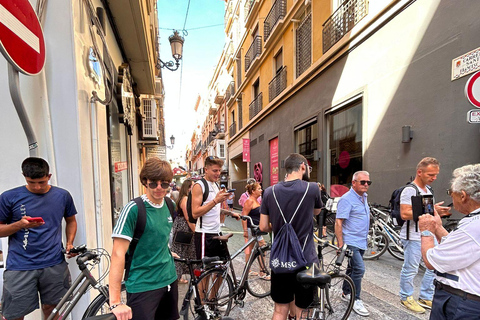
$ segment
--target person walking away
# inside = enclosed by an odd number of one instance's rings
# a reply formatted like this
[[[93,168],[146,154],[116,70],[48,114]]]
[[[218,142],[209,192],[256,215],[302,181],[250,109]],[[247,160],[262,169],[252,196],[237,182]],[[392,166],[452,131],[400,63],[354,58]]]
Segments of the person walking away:
[[[418,226],[421,232],[421,246],[422,256],[427,267],[435,270],[435,292],[430,316],[430,320],[452,320],[457,319],[468,320],[479,319],[480,301],[480,239],[480,164],[468,165],[454,170],[450,189],[446,192],[452,197],[454,208],[465,216],[459,223],[457,228],[449,234],[443,227],[440,215],[434,211],[434,216],[428,214],[420,216]],[[435,247],[434,238],[440,243]]]
[[[178,214],[173,224],[173,236],[172,251],[179,255],[181,258],[194,260],[196,258],[196,254],[193,235],[195,231],[195,224],[188,222],[188,215],[186,206],[188,195],[192,188],[194,182],[190,179],[186,179],[183,183],[181,187],[176,205],[177,207]],[[186,264],[175,262],[175,266],[179,283],[183,284],[188,283],[188,280],[182,279],[182,274],[188,274],[189,270]],[[190,241],[188,242],[182,240],[187,240],[190,235]]]
[[[77,228],[76,216],[77,212],[72,197],[68,191],[49,184],[51,175],[48,163],[43,158],[29,157],[23,161],[21,168],[27,184],[7,191],[0,195],[0,237],[9,237],[8,253],[4,275],[4,284],[2,300],[3,316],[7,319],[21,319],[38,308],[39,294],[42,305],[43,317],[48,318],[69,287],[71,278],[65,258],[62,252],[62,220],[65,220],[66,248],[67,255],[73,245]]]
[[[163,320],[178,319],[178,284],[173,257],[168,245],[169,237],[173,222],[172,216],[164,199],[173,177],[173,172],[169,163],[155,157],[147,160],[140,172],[140,181],[145,187],[145,194],[141,196],[146,210],[146,223],[144,231],[138,242],[133,257],[128,277],[125,283],[127,294],[127,305],[121,304],[121,285],[125,264],[125,256],[134,235],[139,210],[136,203],[132,200],[123,208],[112,234],[113,242],[113,248],[109,278],[109,296],[110,308],[118,320]]]
[[[366,317],[370,315],[369,311],[365,307],[361,298],[361,284],[363,276],[365,272],[365,266],[363,258],[364,253],[367,248],[367,242],[370,219],[370,209],[368,205],[367,192],[372,182],[368,171],[358,171],[353,174],[351,189],[340,198],[338,202],[335,225],[335,233],[340,249],[345,244],[353,252],[353,256],[349,259],[346,274],[351,277],[355,285],[355,292],[344,292],[341,297],[349,300],[346,295],[355,294],[355,300],[353,308],[354,312],[362,316]]]
[[[288,156],[285,161],[286,179],[272,187],[268,187],[265,191],[260,209],[260,229],[265,232],[273,231],[275,236],[286,222],[290,221],[293,228],[303,249],[303,254],[308,266],[318,261],[313,239],[313,214],[318,215],[323,205],[320,196],[320,191],[316,184],[307,182],[302,179],[308,180],[311,171],[306,158],[299,154],[293,153]],[[297,319],[300,319],[303,310],[309,307],[313,301],[314,291],[313,287],[307,289],[297,282],[296,277],[297,273],[306,269],[302,268],[290,273],[276,273],[272,271],[271,280],[271,296],[275,304],[272,320],[286,320],[290,302],[295,301]],[[272,247],[271,257],[275,254]]]
[[[437,159],[430,157],[424,157],[418,164],[416,168],[416,176],[413,183],[404,188],[400,197],[400,210],[401,218],[406,221],[403,225],[400,234],[404,250],[404,261],[400,276],[400,292],[401,304],[410,310],[416,313],[425,313],[425,308],[431,309],[434,290],[434,286],[433,281],[435,276],[432,270],[427,269],[423,277],[418,302],[413,298],[414,288],[414,278],[417,274],[421,259],[421,236],[415,221],[413,221],[412,196],[421,195],[432,195],[432,190],[430,186],[436,179],[440,170],[440,164]],[[442,206],[443,202],[435,204],[435,208],[441,216],[449,215],[450,208]]]

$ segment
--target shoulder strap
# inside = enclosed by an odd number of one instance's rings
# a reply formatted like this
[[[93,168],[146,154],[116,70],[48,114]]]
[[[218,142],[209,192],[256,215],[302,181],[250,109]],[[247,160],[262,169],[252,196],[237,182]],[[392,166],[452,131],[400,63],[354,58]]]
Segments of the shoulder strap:
[[[142,198],[138,197],[133,199],[137,206],[138,213],[137,214],[137,219],[134,234],[129,246],[128,253],[125,265],[125,275],[124,279],[127,280],[136,247],[145,229],[146,221],[146,208]]]
[[[174,204],[172,199],[168,197],[164,197],[164,200],[169,210],[170,214],[172,218],[172,222],[175,218],[174,212],[175,214],[175,209]]]
[[[207,200],[209,193],[209,185],[206,179],[205,178],[201,178],[203,179],[198,180],[202,182],[204,186],[204,190],[202,204],[203,206],[203,203]]]
[[[303,202],[304,199],[308,191],[310,183],[307,183],[307,187],[305,192],[293,215],[291,219],[288,223],[290,224],[293,220],[299,208]],[[275,185],[272,188],[272,192],[278,208],[279,208],[279,210],[285,223],[287,223],[282,210],[280,207],[274,191]]]

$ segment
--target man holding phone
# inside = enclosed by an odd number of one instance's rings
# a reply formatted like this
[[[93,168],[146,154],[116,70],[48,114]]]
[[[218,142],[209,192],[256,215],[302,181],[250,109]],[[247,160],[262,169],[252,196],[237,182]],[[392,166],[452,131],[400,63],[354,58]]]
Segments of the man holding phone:
[[[414,218],[414,212],[413,208],[415,205],[415,198],[420,199],[420,210],[424,210],[424,205],[433,204],[434,202],[431,185],[436,179],[439,172],[440,164],[437,159],[430,157],[426,157],[419,162],[416,168],[416,176],[413,182],[403,189],[400,198],[400,210],[401,218],[406,221],[403,225],[400,234],[404,250],[404,262],[400,277],[400,290],[401,304],[410,310],[416,313],[424,313],[426,308],[431,310],[434,291],[434,286],[433,281],[435,276],[432,270],[426,270],[421,284],[419,297],[418,301],[413,298],[414,287],[413,281],[418,271],[422,256],[421,249],[421,235]],[[449,213],[450,207],[441,206],[443,201],[434,205],[434,209],[442,216],[452,214]]]
[[[4,192],[0,196],[0,237],[9,237],[9,244],[6,268],[4,275],[4,287],[2,299],[3,314],[6,319],[21,319],[38,308],[38,295],[40,295],[44,315],[46,319],[68,289],[70,281],[70,276],[62,249],[62,240],[61,231],[63,218],[66,222],[66,246],[67,254],[73,246],[77,225],[75,216],[77,212],[72,197],[68,191],[49,184],[51,176],[48,163],[42,158],[29,157],[22,162],[22,171],[27,184]]]

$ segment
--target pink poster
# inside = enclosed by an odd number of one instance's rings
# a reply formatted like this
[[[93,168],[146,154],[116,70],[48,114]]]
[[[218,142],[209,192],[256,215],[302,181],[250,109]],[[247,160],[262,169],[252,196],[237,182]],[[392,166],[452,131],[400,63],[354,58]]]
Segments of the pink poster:
[[[270,185],[272,186],[279,182],[279,177],[278,146],[278,137],[275,138],[271,140],[270,141]]]
[[[250,162],[250,139],[243,139],[243,162]]]

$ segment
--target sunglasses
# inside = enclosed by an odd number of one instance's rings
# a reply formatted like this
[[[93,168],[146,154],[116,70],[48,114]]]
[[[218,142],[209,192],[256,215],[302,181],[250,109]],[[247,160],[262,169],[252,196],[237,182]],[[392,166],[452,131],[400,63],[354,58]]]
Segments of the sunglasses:
[[[362,185],[368,184],[366,185],[370,186],[372,183],[372,181],[368,180],[355,180],[358,182]]]
[[[446,190],[447,194],[447,195],[451,196],[454,192],[451,188]]]
[[[215,156],[210,156],[205,159],[211,161],[212,161],[220,159],[219,157]]]
[[[313,169],[312,167],[305,163],[302,164],[304,164],[306,168],[308,168],[309,173],[311,173]]]
[[[160,182],[161,184],[161,188],[166,189],[168,189],[170,185],[170,184],[171,183],[167,182],[154,181],[155,182],[150,182],[147,184],[150,189],[156,189],[158,187],[158,183]]]

